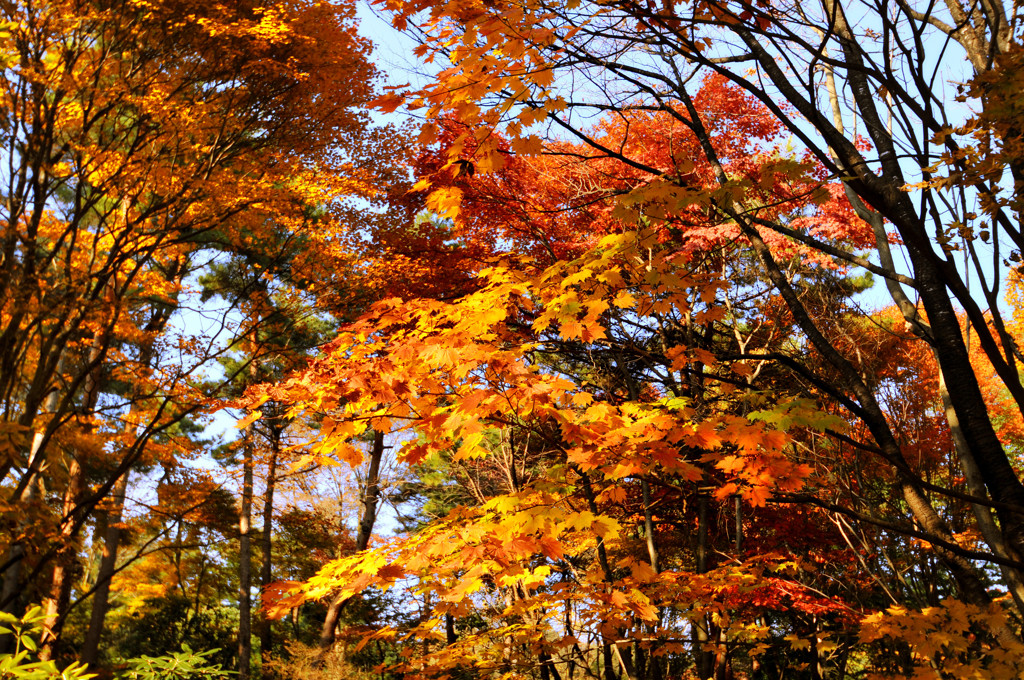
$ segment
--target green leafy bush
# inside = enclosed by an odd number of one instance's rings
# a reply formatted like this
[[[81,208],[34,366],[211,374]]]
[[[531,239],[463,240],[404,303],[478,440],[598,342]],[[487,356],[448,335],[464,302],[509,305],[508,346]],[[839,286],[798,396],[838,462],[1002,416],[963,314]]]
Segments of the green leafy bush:
[[[10,635],[14,637],[15,650],[13,654],[0,655],[0,679],[39,680],[59,678],[63,680],[87,680],[96,676],[87,672],[86,666],[75,662],[60,671],[53,660],[40,661],[35,659],[38,648],[37,637],[42,630],[46,616],[41,607],[30,608],[20,619],[6,612],[0,612],[0,635]]]
[[[61,671],[53,660],[40,661],[36,659],[38,648],[37,638],[42,631],[46,616],[41,607],[32,607],[21,619],[5,612],[0,612],[0,635],[13,635],[15,647],[14,653],[0,655],[0,680],[88,680],[97,676],[93,673],[88,673],[85,665],[74,662]],[[206,678],[225,678],[235,674],[231,671],[224,670],[220,664],[212,663],[209,657],[217,653],[218,649],[194,652],[187,644],[183,644],[181,651],[161,656],[142,656],[128,660],[125,668],[115,676],[118,680],[188,680]]]
[[[223,678],[234,674],[234,672],[222,669],[221,664],[210,664],[208,657],[220,650],[215,649],[199,652],[193,652],[188,645],[183,645],[180,652],[157,657],[142,656],[128,661],[128,668],[117,676],[119,680],[189,680],[195,678]]]

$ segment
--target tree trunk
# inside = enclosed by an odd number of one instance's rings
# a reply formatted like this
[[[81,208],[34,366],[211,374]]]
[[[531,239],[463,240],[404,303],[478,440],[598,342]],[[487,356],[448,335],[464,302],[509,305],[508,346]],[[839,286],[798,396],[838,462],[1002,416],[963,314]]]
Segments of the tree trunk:
[[[78,543],[70,533],[73,526],[72,516],[75,512],[84,489],[84,472],[78,460],[72,457],[69,467],[69,477],[62,504],[62,523],[56,540],[59,546],[47,594],[43,602],[43,607],[46,615],[39,653],[40,659],[47,660],[53,658],[58,644],[63,623],[63,616],[69,604],[74,572],[78,556]]]
[[[260,579],[261,592],[265,593],[272,579],[272,533],[274,493],[276,484],[276,472],[280,443],[280,429],[275,429],[270,456],[264,500],[262,518],[263,523],[262,540],[262,559]],[[265,664],[269,661],[272,643],[272,622],[266,615],[266,605],[262,603],[259,622],[260,627],[259,634],[261,653],[261,663]]]
[[[63,618],[69,605],[74,572],[78,562],[79,542],[76,529],[76,515],[81,513],[80,505],[85,488],[85,471],[80,457],[85,457],[85,450],[69,452],[68,479],[63,498],[60,529],[57,537],[58,547],[57,557],[54,563],[50,586],[43,603],[46,614],[39,658],[46,660],[53,658],[63,625]],[[83,400],[83,412],[79,419],[81,434],[86,441],[94,432],[95,428],[93,420],[101,386],[100,362],[109,334],[103,333],[95,336],[88,357],[88,362],[96,367],[88,374],[84,385]]]
[[[618,680],[618,677],[615,671],[615,666],[613,657],[611,644],[604,642],[601,647],[602,653],[603,676],[604,680]]]
[[[243,473],[242,504],[239,525],[239,619],[238,642],[238,675],[240,680],[247,680],[250,676],[251,642],[251,543],[250,532],[253,485],[253,451],[255,447],[255,434],[250,430],[249,439],[243,447]]]
[[[379,471],[384,448],[384,432],[375,430],[366,481],[362,492],[363,510],[357,533],[356,551],[366,550],[375,523],[377,507],[380,492],[379,487]],[[329,606],[321,632],[319,644],[321,658],[333,647],[335,632],[341,613],[350,598],[340,595],[334,598]]]
[[[702,614],[691,622],[693,629],[693,652],[699,680],[711,680],[714,676],[715,658],[713,653],[705,649],[710,642],[710,622],[706,615]],[[708,572],[708,496],[701,488],[698,492],[698,525],[696,555],[696,573],[701,574]]]
[[[645,536],[650,566],[654,572],[660,573],[660,562],[656,539],[654,533],[654,525],[650,486],[646,478],[641,478],[642,499],[644,506],[644,518]],[[643,679],[649,677],[653,680],[662,680],[661,668],[662,656],[653,655],[654,647],[646,650],[638,645],[636,649],[636,663],[638,676]],[[648,625],[648,632],[653,639],[660,624],[662,614],[659,610],[659,623]]]
[[[96,591],[93,595],[89,626],[79,656],[80,661],[91,666],[96,664],[98,657],[98,649],[109,605],[110,584],[115,571],[121,535],[120,526],[128,483],[129,473],[126,472],[118,481],[114,490],[111,509],[107,512],[106,527],[103,539],[103,551],[96,583]]]

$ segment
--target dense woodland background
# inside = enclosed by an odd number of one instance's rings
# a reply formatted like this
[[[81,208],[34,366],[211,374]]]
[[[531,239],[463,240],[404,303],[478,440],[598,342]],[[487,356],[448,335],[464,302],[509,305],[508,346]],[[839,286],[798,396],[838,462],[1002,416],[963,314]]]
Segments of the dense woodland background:
[[[1024,16],[999,0],[597,0],[381,0],[373,9],[413,47],[403,70],[375,65],[350,0],[14,0],[0,4],[0,677],[164,677],[609,680],[840,678],[1014,678],[1024,669],[1024,353],[1024,139]]]

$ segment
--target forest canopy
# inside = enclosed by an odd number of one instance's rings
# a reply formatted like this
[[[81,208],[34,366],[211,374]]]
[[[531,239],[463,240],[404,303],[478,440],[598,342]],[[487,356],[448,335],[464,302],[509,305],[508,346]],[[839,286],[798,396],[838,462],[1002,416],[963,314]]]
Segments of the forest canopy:
[[[1024,353],[1024,141],[1024,22],[1019,4],[893,1],[381,0],[360,10],[351,0],[102,0],[13,1],[0,7],[0,192],[0,677],[452,679],[615,680],[819,678],[1017,678],[1024,667]],[[394,27],[375,32],[414,65],[408,72],[380,63],[356,10]]]

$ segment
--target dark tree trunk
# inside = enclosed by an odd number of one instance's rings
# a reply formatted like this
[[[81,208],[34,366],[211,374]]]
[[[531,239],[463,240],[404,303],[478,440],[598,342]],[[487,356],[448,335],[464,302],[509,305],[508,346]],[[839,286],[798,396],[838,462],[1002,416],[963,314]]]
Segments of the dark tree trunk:
[[[262,517],[263,525],[262,538],[262,558],[260,580],[261,592],[265,592],[272,581],[272,534],[274,494],[276,483],[276,471],[280,445],[280,430],[275,430],[268,466],[268,470]],[[272,647],[272,622],[265,614],[265,607],[261,607],[259,636],[261,649],[261,659],[264,664],[269,660]]]
[[[363,509],[358,529],[355,551],[366,550],[375,522],[380,491],[379,484],[379,472],[384,449],[384,432],[375,431],[366,480],[362,493]],[[321,656],[329,652],[334,643],[335,631],[342,612],[350,598],[338,594],[330,603],[320,635],[319,646]]]

